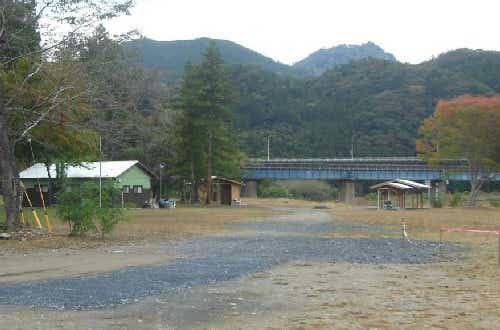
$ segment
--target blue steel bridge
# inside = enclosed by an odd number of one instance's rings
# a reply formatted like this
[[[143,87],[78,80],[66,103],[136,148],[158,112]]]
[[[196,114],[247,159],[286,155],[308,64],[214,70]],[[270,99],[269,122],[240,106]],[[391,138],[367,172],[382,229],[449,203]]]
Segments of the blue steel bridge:
[[[381,180],[390,180],[396,178],[421,181],[434,181],[453,180],[464,181],[468,180],[466,160],[446,160],[435,166],[431,166],[425,161],[415,157],[378,157],[376,158],[349,158],[327,159],[274,159],[270,160],[250,159],[243,168],[244,178],[248,180],[275,179],[304,179],[327,180],[351,180],[355,181],[368,180],[372,181]],[[500,180],[500,172],[496,178]]]
[[[364,181],[382,181],[396,179],[402,179],[425,182],[433,188],[429,190],[429,194],[446,192],[446,181],[469,181],[467,161],[462,159],[452,160],[445,160],[434,166],[429,165],[426,161],[415,157],[378,157],[376,158],[348,158],[326,159],[273,159],[269,160],[257,159],[250,159],[243,167],[243,178],[248,182],[244,192],[248,196],[256,196],[258,181],[265,179],[325,180],[336,181],[340,188],[340,199],[346,201],[352,200],[355,195],[355,182]],[[496,173],[490,180],[494,181],[500,181],[500,173]]]

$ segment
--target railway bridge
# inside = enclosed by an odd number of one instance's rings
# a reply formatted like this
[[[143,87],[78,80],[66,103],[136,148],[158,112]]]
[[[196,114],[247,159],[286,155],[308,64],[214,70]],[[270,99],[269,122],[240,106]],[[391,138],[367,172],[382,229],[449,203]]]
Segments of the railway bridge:
[[[272,159],[268,160],[258,159],[250,159],[243,167],[243,178],[247,181],[246,196],[256,196],[258,182],[263,179],[294,180],[322,180],[335,181],[340,189],[340,199],[346,202],[352,201],[355,196],[355,182],[392,180],[396,178],[424,182],[432,187],[429,194],[446,192],[446,183],[450,181],[469,181],[466,159],[454,159],[446,160],[432,166],[425,161],[415,157],[373,157],[371,158],[345,158],[323,159]],[[500,173],[496,173],[491,180],[500,181]]]

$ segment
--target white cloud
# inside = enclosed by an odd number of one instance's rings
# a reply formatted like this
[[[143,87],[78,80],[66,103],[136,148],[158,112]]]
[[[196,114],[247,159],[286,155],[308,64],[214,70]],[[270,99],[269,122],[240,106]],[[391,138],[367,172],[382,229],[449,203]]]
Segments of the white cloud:
[[[357,44],[371,40],[393,54],[401,61],[417,63],[449,50],[464,47],[500,50],[499,23],[497,16],[500,11],[500,0],[421,0],[417,1],[403,0],[348,0],[344,1],[310,0],[306,1],[262,0],[247,1],[231,0],[138,0],[132,16],[118,19],[107,25],[113,33],[117,33],[136,28],[147,37],[158,40],[172,40],[205,37],[227,39],[241,44],[284,63],[292,63],[301,59],[317,49],[344,43]]]

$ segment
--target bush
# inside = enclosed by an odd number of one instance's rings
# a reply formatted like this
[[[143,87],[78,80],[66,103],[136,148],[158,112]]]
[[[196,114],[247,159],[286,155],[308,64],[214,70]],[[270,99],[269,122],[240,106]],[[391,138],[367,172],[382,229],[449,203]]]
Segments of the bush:
[[[449,200],[449,205],[452,207],[458,207],[462,205],[464,198],[464,194],[459,192],[456,192],[452,194],[450,199]]]
[[[98,221],[99,219],[101,235],[103,236],[111,232],[114,228],[117,223],[122,220],[122,214],[121,209],[113,208],[102,208],[97,210],[96,214]]]
[[[268,185],[263,185],[259,186],[259,190],[258,193],[259,197],[268,198],[286,198],[290,197],[289,191],[284,187],[280,185],[274,184],[276,183],[272,183]]]
[[[371,192],[365,195],[366,200],[370,201],[371,202],[377,202],[378,196],[379,195],[375,192]]]
[[[336,189],[327,183],[323,181],[313,180],[305,180],[301,181],[284,181],[279,183],[287,188],[291,196],[295,198],[300,199],[315,201],[325,201],[335,199],[337,193]]]
[[[490,199],[489,202],[491,206],[496,208],[500,208],[500,200],[496,199]]]
[[[260,183],[258,193],[259,197],[270,198],[292,198],[316,201],[323,201],[335,199],[337,193],[336,189],[327,183],[322,181],[314,180],[306,180],[274,181],[269,181],[267,180]]]
[[[443,201],[441,197],[439,196],[437,196],[431,200],[431,204],[433,208],[442,208],[443,206]]]
[[[77,189],[65,190],[58,195],[58,200],[57,213],[62,220],[67,222],[70,226],[71,235],[82,235],[90,231],[100,232],[102,236],[112,231],[114,227],[122,218],[122,210],[113,208],[113,202],[119,195],[119,191],[111,184],[104,185],[102,191],[102,208],[99,207],[99,186],[94,183],[87,183],[82,185]]]

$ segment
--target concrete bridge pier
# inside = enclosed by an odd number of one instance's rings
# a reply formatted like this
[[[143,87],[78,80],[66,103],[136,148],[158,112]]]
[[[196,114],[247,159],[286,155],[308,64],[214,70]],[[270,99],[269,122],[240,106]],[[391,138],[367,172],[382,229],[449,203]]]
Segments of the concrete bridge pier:
[[[257,198],[258,186],[258,182],[256,181],[249,181],[243,186],[241,194],[243,196],[241,197],[253,198]]]
[[[351,180],[343,180],[338,182],[339,188],[339,201],[349,204],[352,204],[355,198],[355,182]]]

